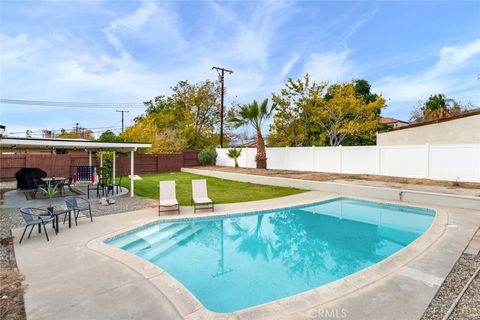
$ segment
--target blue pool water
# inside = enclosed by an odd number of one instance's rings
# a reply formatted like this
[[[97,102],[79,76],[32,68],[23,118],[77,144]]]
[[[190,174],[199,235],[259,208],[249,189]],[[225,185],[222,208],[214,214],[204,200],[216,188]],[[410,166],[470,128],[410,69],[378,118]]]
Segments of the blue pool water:
[[[331,282],[379,262],[408,245],[428,229],[435,217],[432,210],[341,198],[302,206],[241,215],[158,222],[108,240],[108,244],[121,248],[147,260],[168,272],[192,292],[207,309],[217,312],[231,312],[293,295]]]

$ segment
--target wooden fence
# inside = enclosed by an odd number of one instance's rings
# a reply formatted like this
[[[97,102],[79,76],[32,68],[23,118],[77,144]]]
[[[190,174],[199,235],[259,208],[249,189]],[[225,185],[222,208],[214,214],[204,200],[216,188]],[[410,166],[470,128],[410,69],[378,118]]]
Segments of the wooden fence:
[[[32,167],[39,168],[47,172],[48,176],[73,176],[76,171],[76,167],[82,165],[88,165],[88,154],[73,153],[71,154],[26,154],[0,154],[0,181],[14,180],[15,173],[20,169],[26,167]],[[183,167],[190,167],[200,165],[197,158],[199,152],[195,151],[184,151],[186,152],[175,154],[136,154],[134,159],[135,163],[135,174],[153,173],[162,172],[179,171]],[[130,174],[130,157],[126,155],[118,155],[116,161],[116,172],[117,176]],[[99,159],[92,154],[92,165],[99,167]]]

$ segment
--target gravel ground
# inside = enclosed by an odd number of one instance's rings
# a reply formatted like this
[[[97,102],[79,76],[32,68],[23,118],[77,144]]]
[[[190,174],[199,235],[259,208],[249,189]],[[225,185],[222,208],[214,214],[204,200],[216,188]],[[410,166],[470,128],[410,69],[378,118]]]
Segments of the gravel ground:
[[[474,273],[476,269],[480,266],[480,254],[476,256],[468,254],[463,254],[456,263],[454,267],[438,291],[436,295],[423,315],[422,320],[438,319],[442,319],[457,297],[467,282]],[[470,286],[449,318],[457,320],[464,319],[480,319],[480,278],[477,276]]]

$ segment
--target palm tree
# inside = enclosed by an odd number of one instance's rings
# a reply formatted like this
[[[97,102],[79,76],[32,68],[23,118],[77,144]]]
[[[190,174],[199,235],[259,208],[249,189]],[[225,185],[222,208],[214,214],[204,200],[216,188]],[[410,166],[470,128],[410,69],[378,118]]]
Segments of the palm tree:
[[[259,105],[256,100],[249,104],[242,105],[233,117],[232,116],[229,120],[233,125],[236,128],[240,127],[244,125],[251,124],[256,131],[257,135],[257,153],[255,159],[257,168],[266,169],[267,165],[267,159],[266,154],[265,143],[262,134],[262,125],[265,120],[269,118],[276,106],[274,103],[269,109],[268,107],[268,97]]]
[[[239,167],[237,160],[240,157],[241,153],[242,150],[240,149],[232,148],[228,150],[227,155],[229,158],[233,159],[235,163],[235,167]]]

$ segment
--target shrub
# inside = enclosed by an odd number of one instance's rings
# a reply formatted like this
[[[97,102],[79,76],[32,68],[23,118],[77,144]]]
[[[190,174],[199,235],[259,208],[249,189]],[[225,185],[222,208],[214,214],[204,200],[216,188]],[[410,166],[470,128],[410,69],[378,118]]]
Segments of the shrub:
[[[210,146],[211,147],[207,147],[200,151],[200,153],[198,155],[198,159],[202,165],[215,165],[216,160],[217,156],[217,153],[214,147]]]

